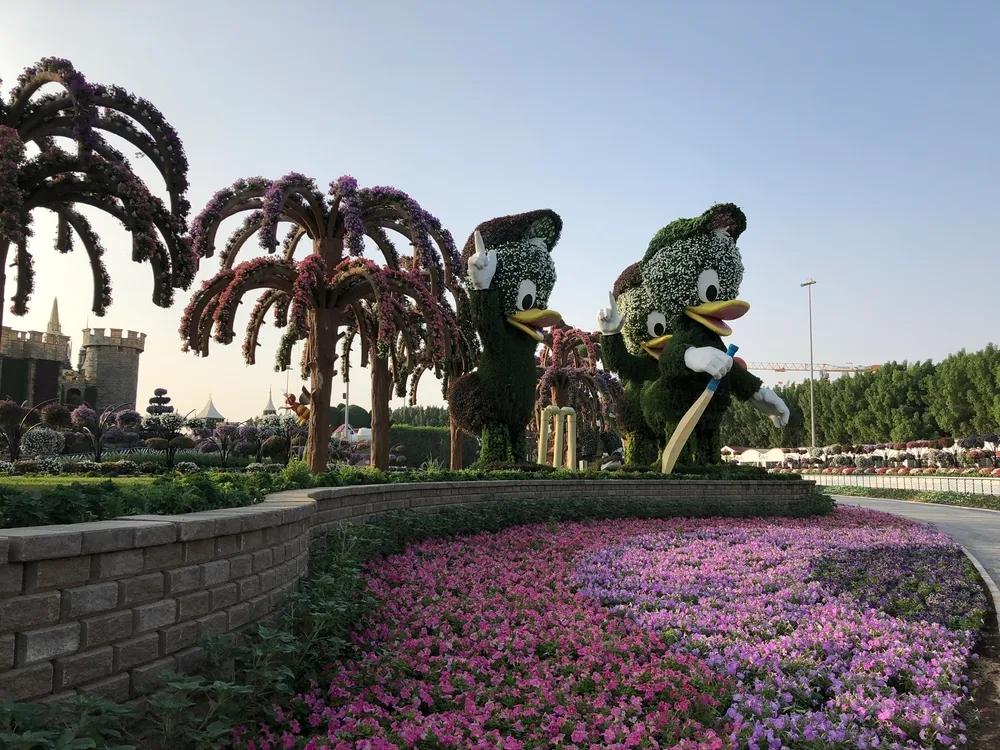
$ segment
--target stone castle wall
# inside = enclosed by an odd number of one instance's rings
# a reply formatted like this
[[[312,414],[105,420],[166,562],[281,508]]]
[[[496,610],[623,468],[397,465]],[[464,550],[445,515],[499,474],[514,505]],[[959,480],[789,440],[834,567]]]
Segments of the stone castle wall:
[[[70,337],[60,334],[31,331],[17,331],[4,326],[0,332],[0,351],[4,356],[19,359],[32,359],[65,362],[68,357]]]

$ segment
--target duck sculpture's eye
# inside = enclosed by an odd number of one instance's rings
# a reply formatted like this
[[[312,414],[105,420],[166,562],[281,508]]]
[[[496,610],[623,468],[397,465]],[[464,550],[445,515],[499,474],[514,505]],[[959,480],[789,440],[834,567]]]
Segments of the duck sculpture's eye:
[[[698,278],[698,295],[702,302],[713,302],[719,297],[719,287],[720,283],[718,273],[713,269],[705,269],[700,274]]]
[[[527,310],[534,306],[537,299],[537,291],[535,283],[526,279],[521,281],[518,288],[516,305],[519,310]]]
[[[655,310],[647,316],[647,331],[651,336],[658,337],[665,335],[667,329],[666,318],[664,314]]]

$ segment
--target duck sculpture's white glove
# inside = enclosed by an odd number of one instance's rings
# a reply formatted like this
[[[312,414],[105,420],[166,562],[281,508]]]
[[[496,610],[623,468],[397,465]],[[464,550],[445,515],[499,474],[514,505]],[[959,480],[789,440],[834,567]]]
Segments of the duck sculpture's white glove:
[[[713,347],[690,347],[685,351],[684,360],[687,367],[693,371],[707,373],[713,378],[720,379],[729,373],[733,365],[733,358],[723,351]]]
[[[775,427],[780,429],[788,424],[790,413],[788,407],[780,397],[768,388],[762,387],[758,391],[753,397],[752,402],[756,409],[763,414],[770,417]]]
[[[479,231],[474,232],[475,253],[470,256],[467,263],[469,276],[475,290],[488,290],[496,270],[496,251],[491,252],[487,251]]]
[[[621,331],[623,324],[623,318],[618,310],[615,298],[612,292],[608,292],[609,307],[600,309],[597,314],[598,329],[604,335],[614,335]]]

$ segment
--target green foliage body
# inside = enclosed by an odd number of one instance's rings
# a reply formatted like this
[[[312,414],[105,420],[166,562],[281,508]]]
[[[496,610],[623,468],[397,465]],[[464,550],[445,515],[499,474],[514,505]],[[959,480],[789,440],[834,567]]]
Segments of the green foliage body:
[[[684,360],[685,351],[691,347],[712,347],[725,351],[726,347],[721,337],[694,321],[681,319],[677,321],[675,333],[659,359],[659,378],[643,387],[641,399],[642,410],[648,424],[668,440],[682,418],[703,392],[711,379],[707,373],[694,372],[687,367]],[[749,400],[761,387],[761,380],[735,363],[729,373],[722,378],[714,396],[698,422],[679,459],[683,463],[710,465],[721,461],[720,423],[733,395],[742,400]]]
[[[483,347],[477,370],[456,380],[449,392],[449,403],[460,427],[469,433],[479,435],[481,441],[480,462],[524,462],[528,452],[526,429],[533,415],[538,374],[535,353],[538,341],[507,322],[507,317],[520,309],[519,286],[522,281],[531,281],[537,289],[528,309],[544,309],[555,282],[555,270],[549,254],[558,240],[562,226],[561,219],[551,210],[539,210],[483,222],[479,227],[486,250],[496,253],[496,269],[489,289],[470,291],[469,311]],[[475,249],[474,238],[470,237],[463,250],[463,260],[468,261]],[[542,246],[532,243],[541,239]]]
[[[608,368],[617,374],[623,385],[625,392],[623,412],[617,419],[625,446],[623,458],[626,466],[649,466],[654,462],[663,444],[662,433],[654,430],[649,426],[642,412],[641,399],[642,388],[647,383],[655,380],[658,375],[657,361],[646,353],[635,355],[627,351],[622,334],[601,336],[603,355]]]

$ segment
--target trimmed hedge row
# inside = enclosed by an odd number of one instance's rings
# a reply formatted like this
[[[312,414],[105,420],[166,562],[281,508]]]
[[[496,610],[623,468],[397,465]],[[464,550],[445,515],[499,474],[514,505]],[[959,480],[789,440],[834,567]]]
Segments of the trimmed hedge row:
[[[165,475],[145,484],[125,484],[108,481],[95,484],[69,483],[65,486],[30,490],[0,484],[0,528],[74,523],[105,520],[122,516],[142,514],[176,514],[255,504],[271,493],[286,490],[375,484],[465,481],[564,479],[673,481],[700,479],[766,481],[799,479],[796,475],[772,475],[757,467],[682,467],[670,475],[649,471],[593,472],[572,472],[534,465],[505,468],[500,465],[483,470],[443,471],[398,470],[389,472],[347,467],[314,476],[302,462],[293,462],[281,472],[205,472]]]
[[[310,572],[273,626],[254,625],[241,635],[215,636],[207,642],[208,665],[199,677],[170,676],[166,688],[151,697],[141,708],[128,708],[91,696],[78,696],[53,706],[21,703],[0,703],[0,739],[14,746],[47,749],[99,747],[118,750],[153,747],[190,750],[231,746],[233,728],[267,720],[276,707],[308,688],[311,681],[326,682],[324,667],[344,655],[357,623],[380,604],[367,589],[362,573],[366,562],[378,556],[402,552],[409,544],[429,539],[498,531],[526,524],[597,521],[610,519],[774,515],[772,507],[747,504],[738,508],[726,503],[702,500],[662,504],[652,500],[623,498],[581,498],[553,500],[510,500],[470,507],[451,507],[433,515],[411,510],[390,513],[368,525],[343,527],[327,535],[310,555]],[[818,494],[796,506],[793,516],[828,514],[835,505],[831,497]]]

